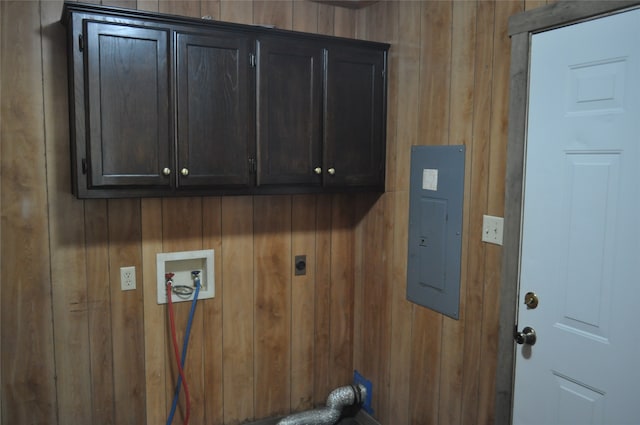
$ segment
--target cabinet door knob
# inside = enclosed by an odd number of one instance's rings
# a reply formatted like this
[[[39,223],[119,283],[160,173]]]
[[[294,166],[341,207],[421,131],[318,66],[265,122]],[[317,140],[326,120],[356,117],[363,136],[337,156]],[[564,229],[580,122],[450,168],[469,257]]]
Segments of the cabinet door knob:
[[[318,167],[314,168],[314,170],[315,174],[319,174],[317,175],[321,174],[322,170],[320,167]]]
[[[335,175],[335,171],[336,172],[335,168],[330,168],[327,170],[328,174],[333,175]]]
[[[169,176],[171,173],[171,169],[166,167],[162,170],[162,174],[165,176]]]
[[[184,176],[188,176],[189,174],[189,170],[186,168],[182,168],[181,171],[181,175]]]

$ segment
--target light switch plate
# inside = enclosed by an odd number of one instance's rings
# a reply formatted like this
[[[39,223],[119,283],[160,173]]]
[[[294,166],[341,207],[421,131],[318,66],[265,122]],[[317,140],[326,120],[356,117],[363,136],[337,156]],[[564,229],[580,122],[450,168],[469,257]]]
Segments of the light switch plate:
[[[494,244],[501,245],[503,244],[503,218],[487,215],[483,215],[482,241]]]

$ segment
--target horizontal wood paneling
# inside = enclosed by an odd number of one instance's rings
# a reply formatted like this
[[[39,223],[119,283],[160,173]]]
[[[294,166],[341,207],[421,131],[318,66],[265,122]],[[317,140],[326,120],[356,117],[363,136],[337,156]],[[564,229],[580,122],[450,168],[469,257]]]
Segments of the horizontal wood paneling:
[[[436,424],[485,424],[492,423],[497,324],[497,303],[501,250],[479,241],[482,213],[501,215],[503,202],[509,55],[508,17],[517,11],[540,5],[546,1],[384,1],[356,10],[308,1],[156,0],[103,0],[107,4],[246,23],[268,23],[283,28],[390,42],[387,193],[380,197],[329,195],[80,201],[70,196],[69,179],[64,30],[57,24],[63,1],[0,2],[1,13],[0,242],[2,330],[0,334],[1,423],[163,424],[170,407],[176,372],[169,344],[166,307],[156,304],[155,254],[163,251],[215,248],[216,298],[198,303],[186,367],[193,403],[191,423],[233,425],[257,418],[322,405],[331,388],[349,382],[355,368],[373,381],[375,415],[383,425]],[[405,297],[409,152],[412,144],[465,144],[467,148],[462,319],[457,322],[409,303]],[[128,292],[119,291],[119,268],[136,265],[138,289]],[[294,276],[293,255],[307,255],[307,276]],[[176,305],[179,334],[183,334],[189,305]]]

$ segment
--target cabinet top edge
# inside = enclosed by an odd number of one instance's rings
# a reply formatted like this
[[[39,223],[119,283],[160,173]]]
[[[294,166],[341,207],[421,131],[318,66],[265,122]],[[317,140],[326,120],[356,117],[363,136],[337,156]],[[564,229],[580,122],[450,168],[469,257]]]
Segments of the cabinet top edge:
[[[72,13],[97,14],[116,17],[146,20],[168,24],[198,26],[203,28],[232,30],[248,32],[258,35],[275,35],[285,36],[290,35],[327,42],[334,41],[348,42],[374,48],[388,50],[392,46],[388,43],[320,34],[275,28],[257,24],[255,25],[237,23],[208,19],[197,18],[119,7],[93,4],[70,1],[65,1],[63,6],[61,20],[63,25],[68,26]]]

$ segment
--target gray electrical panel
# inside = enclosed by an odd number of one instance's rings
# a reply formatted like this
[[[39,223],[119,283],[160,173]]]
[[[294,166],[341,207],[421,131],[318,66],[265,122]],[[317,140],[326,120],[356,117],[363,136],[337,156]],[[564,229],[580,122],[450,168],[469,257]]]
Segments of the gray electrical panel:
[[[465,158],[465,148],[462,144],[455,146],[414,146],[411,151],[408,260],[407,281],[407,299],[456,319],[459,317],[460,278]]]

